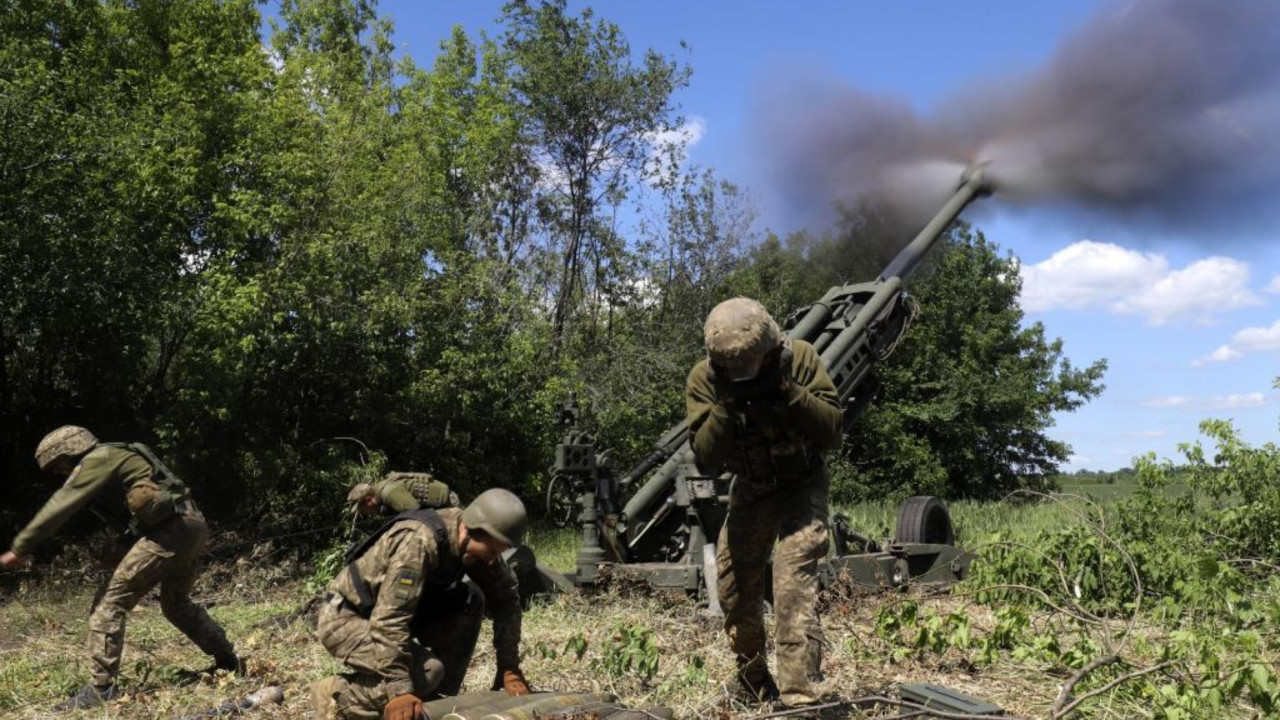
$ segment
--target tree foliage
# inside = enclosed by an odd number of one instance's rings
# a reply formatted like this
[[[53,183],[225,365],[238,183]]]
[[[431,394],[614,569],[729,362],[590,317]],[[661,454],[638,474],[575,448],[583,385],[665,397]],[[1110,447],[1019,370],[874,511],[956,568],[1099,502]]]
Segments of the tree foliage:
[[[573,390],[588,401],[590,426],[626,465],[682,416],[682,381],[701,351],[701,320],[715,303],[734,294],[756,295],[780,315],[816,299],[830,284],[872,279],[886,250],[906,240],[864,207],[831,234],[780,237],[757,230],[752,196],[709,169],[681,165],[676,95],[690,80],[690,68],[656,51],[633,52],[621,28],[588,10],[572,16],[563,0],[509,3],[492,38],[455,31],[423,65],[394,55],[393,29],[370,0],[285,0],[269,30],[252,0],[172,0],[168,2],[0,0],[0,458],[13,481],[0,520],[10,533],[51,489],[37,482],[30,452],[42,434],[68,421],[89,426],[105,438],[153,442],[189,482],[213,519],[254,523],[261,532],[322,530],[336,519],[344,485],[390,467],[434,470],[467,496],[488,485],[539,491],[556,429],[551,408]],[[925,314],[884,374],[884,394],[851,441],[846,486],[868,494],[918,489],[978,496],[1037,481],[1063,458],[1066,448],[1043,435],[1052,415],[1096,394],[1101,365],[1075,371],[1038,325],[1023,327],[1013,266],[978,236],[961,234],[916,289]]]

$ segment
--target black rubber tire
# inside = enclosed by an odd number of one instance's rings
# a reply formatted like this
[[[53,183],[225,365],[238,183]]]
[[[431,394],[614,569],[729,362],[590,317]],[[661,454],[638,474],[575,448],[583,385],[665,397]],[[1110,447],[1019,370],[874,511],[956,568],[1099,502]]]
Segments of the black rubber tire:
[[[900,507],[895,532],[895,543],[954,545],[954,535],[952,523],[946,507],[942,500],[934,496],[913,496],[904,501]]]

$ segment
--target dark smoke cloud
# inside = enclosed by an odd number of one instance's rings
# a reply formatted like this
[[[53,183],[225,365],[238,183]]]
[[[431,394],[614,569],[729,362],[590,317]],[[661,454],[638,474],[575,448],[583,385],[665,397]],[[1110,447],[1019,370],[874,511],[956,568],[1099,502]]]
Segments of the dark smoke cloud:
[[[923,220],[956,184],[965,166],[973,160],[986,160],[1002,201],[1082,210],[1138,222],[1205,229],[1277,219],[1280,206],[1280,0],[1141,0],[1109,8],[1068,39],[1044,67],[1022,76],[993,80],[959,92],[929,117],[921,117],[904,101],[864,92],[830,81],[808,79],[765,97],[764,147],[787,198],[801,209],[871,199]]]

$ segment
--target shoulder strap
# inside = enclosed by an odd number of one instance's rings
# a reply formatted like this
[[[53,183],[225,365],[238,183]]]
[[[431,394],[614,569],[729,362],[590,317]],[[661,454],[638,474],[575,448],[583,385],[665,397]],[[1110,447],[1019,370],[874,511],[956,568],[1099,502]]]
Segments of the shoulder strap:
[[[431,509],[417,509],[401,513],[390,519],[361,543],[348,551],[345,557],[346,568],[358,598],[356,609],[362,615],[366,616],[372,612],[375,602],[371,589],[363,578],[356,562],[370,548],[395,524],[402,520],[415,520],[429,527],[435,536],[440,566],[438,572],[425,579],[424,585],[442,588],[450,586],[461,578],[461,563],[455,559],[451,550],[445,523],[436,511]]]
[[[187,487],[167,465],[145,444],[138,442],[111,442],[101,444],[106,446],[120,448],[133,452],[141,456],[152,466],[156,483],[172,493],[179,499],[187,498],[188,492]]]

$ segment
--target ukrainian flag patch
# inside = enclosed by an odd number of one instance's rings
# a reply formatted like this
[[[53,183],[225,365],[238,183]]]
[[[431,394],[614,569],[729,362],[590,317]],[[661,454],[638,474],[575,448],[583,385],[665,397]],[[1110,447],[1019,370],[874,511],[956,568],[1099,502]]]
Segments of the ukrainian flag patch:
[[[416,572],[409,570],[402,570],[397,577],[397,583],[403,586],[413,586],[417,584],[419,576]]]

